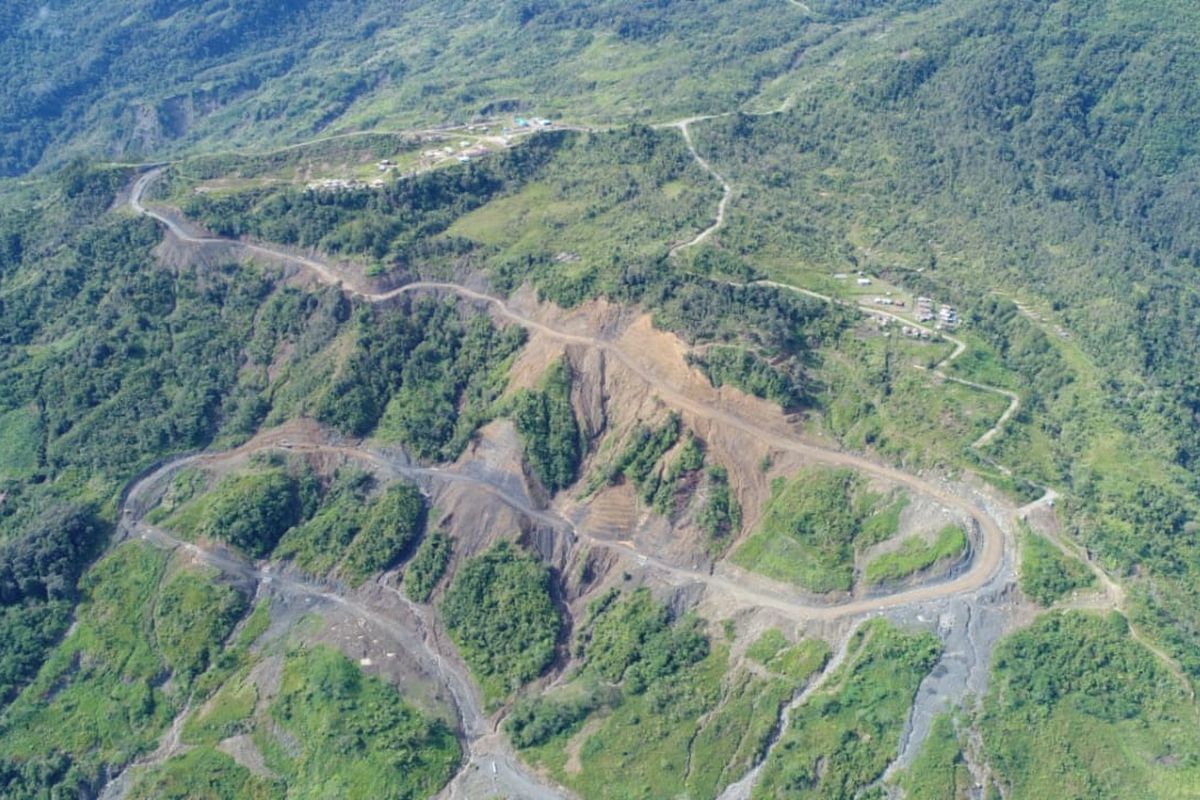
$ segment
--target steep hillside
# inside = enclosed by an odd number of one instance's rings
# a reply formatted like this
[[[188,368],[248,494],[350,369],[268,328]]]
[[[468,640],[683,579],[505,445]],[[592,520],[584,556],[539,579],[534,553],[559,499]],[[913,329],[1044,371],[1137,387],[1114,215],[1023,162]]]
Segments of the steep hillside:
[[[824,32],[810,29],[810,18],[768,0],[690,3],[630,2],[455,2],[428,0],[398,5],[371,0],[188,3],[141,0],[133,4],[113,1],[97,4],[67,2],[6,9],[0,22],[0,175],[19,174],[43,162],[60,163],[71,154],[130,160],[159,158],[187,147],[213,149],[302,140],[318,135],[382,127],[427,127],[489,114],[518,112],[591,121],[653,119],[733,108],[754,94],[762,83],[788,68],[798,43]]]
[[[1185,1],[792,0],[242,3],[62,3],[0,11],[0,173],[0,255],[0,681],[0,796],[17,798],[378,797],[659,798],[1183,797],[1200,785],[1200,554],[1197,239],[1199,12]]]
[[[780,82],[791,102],[783,113],[720,119],[696,125],[692,135],[703,154],[738,190],[716,243],[759,265],[772,276],[818,287],[830,272],[861,268],[916,291],[954,299],[964,310],[984,350],[960,363],[962,377],[996,377],[988,363],[1001,362],[1021,375],[1024,431],[991,446],[995,457],[1036,481],[1071,487],[1080,502],[1076,531],[1123,572],[1148,570],[1154,581],[1144,587],[1158,614],[1180,623],[1172,636],[1193,637],[1198,617],[1192,588],[1198,557],[1187,532],[1198,517],[1194,463],[1200,452],[1196,421],[1197,327],[1195,181],[1200,158],[1192,131],[1200,127],[1194,94],[1200,58],[1188,39],[1200,26],[1193,4],[1146,5],[1115,0],[1080,4],[954,3],[894,18],[870,41],[839,40],[838,67],[828,67],[831,52],[816,50],[814,71]]]

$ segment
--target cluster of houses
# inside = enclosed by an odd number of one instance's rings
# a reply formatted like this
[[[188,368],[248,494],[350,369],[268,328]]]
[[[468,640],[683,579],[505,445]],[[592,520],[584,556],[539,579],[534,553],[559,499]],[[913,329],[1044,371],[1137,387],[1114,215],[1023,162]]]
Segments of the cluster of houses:
[[[947,304],[941,304],[935,314],[934,308],[935,304],[931,298],[925,297],[918,297],[916,303],[916,313],[918,322],[928,322],[935,321],[938,328],[953,328],[959,326],[960,320],[955,307]]]
[[[385,183],[383,179],[376,179],[369,182],[360,180],[335,178],[309,182],[305,187],[305,191],[320,193],[335,193],[349,191],[355,191],[370,188],[376,189],[384,187]]]
[[[521,117],[515,117],[512,122],[517,129],[525,129],[535,127],[549,127],[554,124],[551,120],[544,118],[537,118],[532,120]]]
[[[472,147],[470,141],[461,141],[458,149],[448,146],[438,149],[429,149],[422,152],[423,159],[432,160],[441,160],[451,157],[455,157],[459,163],[467,163],[474,159],[488,155],[490,151],[486,147],[480,146]]]

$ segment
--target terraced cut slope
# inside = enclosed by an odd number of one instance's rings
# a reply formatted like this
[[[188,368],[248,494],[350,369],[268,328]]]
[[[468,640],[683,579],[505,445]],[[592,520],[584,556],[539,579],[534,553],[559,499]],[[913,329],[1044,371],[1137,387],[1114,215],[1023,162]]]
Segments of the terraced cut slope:
[[[845,604],[824,613],[842,616],[920,599],[952,594],[984,585],[998,567],[1003,551],[1004,532],[996,521],[961,499],[928,482],[861,457],[815,446],[787,431],[781,419],[766,425],[744,419],[733,412],[685,394],[655,375],[646,365],[615,341],[562,330],[519,311],[497,297],[457,284],[446,282],[418,281],[386,291],[371,291],[348,281],[333,264],[269,247],[190,233],[183,223],[163,212],[147,208],[141,200],[147,188],[163,173],[157,168],[138,178],[130,195],[130,205],[136,212],[157,219],[182,243],[201,247],[217,245],[244,249],[247,253],[302,266],[320,281],[343,287],[352,296],[371,303],[384,303],[411,292],[444,291],[490,306],[500,318],[517,324],[532,332],[561,343],[597,349],[615,358],[666,402],[684,412],[757,438],[775,449],[793,452],[819,463],[846,467],[887,480],[938,500],[946,506],[960,510],[974,520],[984,534],[980,555],[965,574],[936,588],[911,590],[886,599]]]
[[[1200,661],[1196,375],[1200,369],[1197,207],[1200,6],[1184,0],[1028,4],[1022,0],[575,0],[249,3],[65,1],[0,10],[0,290],[0,797],[10,798],[595,798],[793,799],[1199,797]]]

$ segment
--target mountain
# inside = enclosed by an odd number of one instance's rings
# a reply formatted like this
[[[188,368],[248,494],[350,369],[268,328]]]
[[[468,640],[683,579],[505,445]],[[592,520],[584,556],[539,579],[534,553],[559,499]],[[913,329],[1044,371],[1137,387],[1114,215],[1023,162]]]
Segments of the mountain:
[[[486,3],[427,0],[399,5],[371,0],[335,2],[172,3],[155,1],[131,3],[63,3],[6,10],[0,42],[0,72],[3,76],[0,174],[18,175],[40,164],[54,165],[77,153],[120,160],[151,160],[175,153],[292,142],[352,130],[426,127],[494,113],[528,112],[601,121],[645,119],[727,109],[750,97],[760,84],[786,69],[797,37],[805,34],[805,20],[763,0],[700,3],[552,2]]]
[[[0,11],[0,555],[0,795],[17,798],[632,797],[751,798],[1188,797],[1200,780],[1200,595],[1200,449],[1197,147],[1200,9],[1181,0],[776,0],[593,2],[73,3]]]

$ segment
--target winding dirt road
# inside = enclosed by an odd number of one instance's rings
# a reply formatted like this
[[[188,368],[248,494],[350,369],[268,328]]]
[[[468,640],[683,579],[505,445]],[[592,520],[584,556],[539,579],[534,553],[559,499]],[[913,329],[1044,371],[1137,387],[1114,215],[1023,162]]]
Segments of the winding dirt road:
[[[445,798],[470,797],[472,792],[460,788],[467,766],[475,767],[471,772],[485,776],[489,785],[509,791],[514,796],[536,800],[559,800],[567,794],[559,788],[549,785],[525,768],[485,713],[465,667],[426,608],[416,605],[386,580],[378,582],[374,587],[391,601],[390,607],[378,607],[357,596],[350,596],[323,582],[296,574],[285,574],[266,562],[251,563],[220,547],[203,546],[178,539],[171,532],[143,520],[152,492],[181,469],[191,466],[214,466],[259,452],[277,450],[336,453],[368,462],[395,475],[403,474],[403,466],[371,452],[336,444],[312,442],[309,434],[283,427],[259,436],[236,449],[218,453],[200,453],[173,459],[133,483],[126,492],[120,513],[118,540],[136,540],[171,551],[181,551],[202,564],[271,592],[273,596],[338,605],[392,637],[404,650],[448,691],[462,732],[466,758],[464,768],[442,793]],[[186,708],[162,739],[156,752],[122,771],[105,789],[105,800],[118,800],[129,790],[131,769],[155,765],[179,750],[179,731],[187,713]],[[408,611],[412,625],[397,617],[395,604]]]
[[[497,316],[558,342],[598,350],[620,362],[671,406],[700,418],[719,423],[776,448],[826,465],[849,468],[909,488],[973,519],[981,539],[968,569],[956,577],[884,596],[828,605],[782,591],[752,575],[729,576],[687,568],[639,551],[632,543],[595,536],[552,509],[540,509],[485,480],[449,470],[413,466],[362,448],[324,442],[267,440],[253,446],[300,450],[335,450],[349,457],[367,460],[397,475],[420,481],[469,483],[474,490],[488,493],[524,516],[596,547],[608,549],[649,568],[677,585],[698,583],[747,605],[775,609],[803,620],[843,620],[972,593],[985,587],[1002,566],[1008,536],[1002,524],[979,502],[966,499],[940,484],[852,454],[813,445],[791,432],[766,428],[719,405],[697,401],[654,373],[654,368],[613,341],[563,330],[515,310],[500,298],[453,282],[420,281],[379,293],[355,284],[353,277],[318,259],[263,245],[194,234],[184,222],[141,203],[144,193],[162,171],[158,167],[138,177],[129,201],[134,211],[159,221],[179,242],[201,246],[214,244],[302,266],[320,281],[340,287],[345,293],[371,303],[384,302],[411,292],[445,292],[488,307]],[[490,732],[468,677],[460,666],[442,675],[453,696],[467,738],[471,769],[463,769],[442,795],[449,797],[470,796],[489,780],[494,787],[502,784],[523,797],[547,798],[564,796],[561,788],[549,786],[525,769],[493,726]],[[978,449],[990,442],[1021,407],[1017,393],[961,379],[944,371],[968,346],[961,340],[947,335],[955,350],[930,370],[943,379],[1007,397],[1010,405],[996,423],[971,446]],[[703,241],[722,225],[731,188],[695,151],[685,122],[678,125],[695,157],[721,182],[724,191],[714,224],[672,252]],[[913,324],[902,317],[778,282],[763,281],[767,284]],[[1091,563],[1116,606],[1124,598],[1119,586]],[[1173,661],[1133,630],[1132,635],[1182,677]],[[382,625],[390,624],[387,617],[362,606],[353,608]],[[421,646],[441,663],[440,650],[424,635]],[[357,602],[323,590],[318,595],[332,602],[351,604]],[[290,587],[295,591],[317,591],[302,584]],[[223,454],[209,454],[194,458],[218,458]],[[748,788],[752,780],[738,783]]]
[[[952,353],[932,368],[931,372],[944,380],[1005,397],[1010,403],[999,419],[970,446],[978,451],[999,435],[1006,423],[1019,411],[1021,403],[1019,395],[1009,390],[972,381],[949,374],[944,369],[966,352],[967,346],[961,339],[934,329],[891,312],[880,310],[863,302],[853,303],[811,290],[774,280],[759,280],[752,283],[790,291],[827,302],[854,308],[862,312],[899,322],[934,335],[939,334],[954,345]],[[704,242],[724,225],[728,206],[733,194],[733,186],[697,151],[690,132],[690,125],[697,122],[729,116],[729,113],[691,117],[662,126],[679,130],[691,155],[698,165],[720,184],[722,192],[713,223],[690,240],[672,247],[669,252],[670,256]],[[1011,474],[1010,470],[1000,465],[995,466],[1006,474]],[[780,113],[772,111],[765,114]]]
[[[332,266],[312,258],[261,245],[213,237],[196,236],[169,215],[144,206],[142,198],[147,188],[162,172],[161,168],[147,172],[136,181],[129,202],[134,211],[158,220],[181,242],[201,245],[213,243],[237,247],[278,260],[289,261],[310,270],[320,281],[341,287],[349,294],[371,303],[385,302],[404,294],[423,291],[447,292],[491,307],[497,316],[562,343],[597,349],[616,359],[657,393],[664,402],[698,417],[716,422],[758,440],[775,449],[795,453],[807,459],[834,467],[844,467],[869,474],[925,495],[974,519],[982,539],[969,569],[953,579],[876,598],[858,600],[835,606],[806,606],[809,619],[837,619],[969,592],[985,585],[1000,566],[1005,548],[1005,534],[1000,524],[981,508],[938,484],[863,457],[810,444],[790,432],[765,428],[724,408],[696,401],[653,373],[647,365],[612,341],[560,330],[511,308],[503,299],[452,282],[418,281],[385,292],[374,292],[355,286]],[[765,595],[759,599],[766,605],[778,607],[779,600]],[[717,576],[707,576],[710,581],[728,580]],[[650,555],[632,552],[640,558],[651,559]],[[790,603],[786,610],[798,610]]]
[[[943,370],[966,351],[967,346],[962,340],[896,314],[878,309],[864,302],[853,303],[811,290],[773,280],[758,280],[755,284],[791,291],[827,302],[855,308],[865,313],[888,319],[934,334],[938,334],[955,345],[951,354],[932,369],[932,373],[945,380],[986,392],[1004,396],[1010,403],[996,422],[970,446],[977,451],[994,439],[1002,430],[1004,425],[1019,411],[1021,403],[1019,395],[1009,390],[972,381],[948,374]],[[731,116],[733,111],[717,114],[699,115],[655,126],[657,128],[673,128],[680,131],[689,152],[698,165],[721,185],[722,193],[713,222],[690,240],[676,245],[669,250],[669,256],[702,243],[723,227],[733,192],[732,185],[697,151],[689,128],[694,123]],[[785,100],[778,109],[751,114],[755,116],[767,116],[784,112],[790,107],[790,98]],[[805,4],[796,0],[788,1],[811,15],[811,9]],[[1008,468],[995,464],[997,468],[1006,475],[1012,474]]]
[[[693,122],[715,118],[711,116],[704,116],[685,119],[671,125],[680,131],[690,153],[695,161],[707,172],[718,181],[722,188],[722,197],[718,204],[714,222],[690,240],[676,245],[670,249],[669,255],[673,256],[682,250],[693,247],[702,243],[724,225],[726,210],[732,196],[732,187],[699,153],[695,147],[690,134],[689,127]]]

